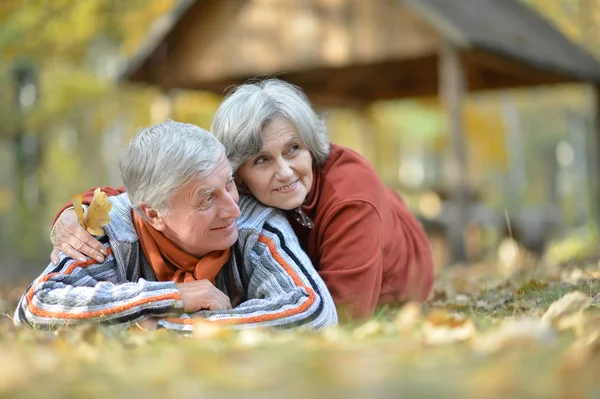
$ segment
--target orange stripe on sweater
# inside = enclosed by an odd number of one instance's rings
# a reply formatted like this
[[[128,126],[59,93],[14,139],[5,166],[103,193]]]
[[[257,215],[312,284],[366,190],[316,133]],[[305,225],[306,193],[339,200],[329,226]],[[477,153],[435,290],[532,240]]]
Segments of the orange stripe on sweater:
[[[51,273],[45,276],[27,292],[28,309],[31,313],[39,317],[52,318],[79,319],[98,317],[104,315],[111,315],[134,307],[145,303],[170,299],[177,300],[181,300],[180,293],[164,294],[139,300],[135,302],[106,309],[81,313],[57,312],[49,312],[35,306],[33,302],[34,291],[39,285],[47,281],[53,277],[60,274],[70,274],[78,267],[87,267],[96,263],[91,258],[84,262],[78,261],[71,263],[67,269],[62,273]],[[112,248],[108,248],[108,253],[106,257],[112,255]]]
[[[269,238],[261,235],[258,240],[266,245],[274,258],[284,269],[292,279],[296,286],[304,288],[308,292],[309,296],[308,300],[296,308],[274,313],[264,315],[243,317],[237,319],[215,320],[210,322],[221,324],[231,324],[254,323],[265,322],[295,315],[303,312],[313,304],[316,298],[316,294],[312,288],[304,285],[299,277],[294,270],[277,251],[275,243]],[[186,325],[194,324],[194,320],[185,318],[165,318],[165,321],[175,324]]]
[[[295,308],[279,312],[256,316],[250,316],[232,320],[216,320],[215,323],[224,324],[231,324],[254,323],[265,322],[296,315],[305,311],[316,301],[316,294],[312,288],[304,285],[298,275],[294,270],[277,251],[275,243],[269,238],[265,236],[260,236],[258,241],[266,245],[274,259],[280,264],[292,279],[296,286],[303,288],[308,292],[309,298],[302,304]]]

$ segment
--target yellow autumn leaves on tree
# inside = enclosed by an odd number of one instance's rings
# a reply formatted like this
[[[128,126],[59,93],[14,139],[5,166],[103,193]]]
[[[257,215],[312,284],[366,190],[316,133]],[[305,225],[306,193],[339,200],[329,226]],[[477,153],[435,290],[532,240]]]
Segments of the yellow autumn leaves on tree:
[[[112,205],[108,200],[106,193],[102,192],[99,187],[95,189],[92,201],[88,209],[87,214],[84,215],[84,210],[82,204],[83,197],[81,193],[76,194],[71,197],[74,209],[77,215],[78,222],[91,234],[96,236],[100,236],[104,234],[102,227],[108,224],[111,220],[109,215]]]

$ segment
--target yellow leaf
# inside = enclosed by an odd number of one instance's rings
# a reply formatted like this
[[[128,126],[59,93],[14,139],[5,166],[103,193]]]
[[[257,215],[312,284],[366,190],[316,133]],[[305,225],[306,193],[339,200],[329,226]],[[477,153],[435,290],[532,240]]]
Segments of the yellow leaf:
[[[425,344],[430,345],[445,345],[469,340],[477,334],[477,329],[474,323],[469,319],[460,314],[451,313],[445,310],[440,309],[432,312],[427,316],[421,330],[422,339]]]
[[[370,320],[358,327],[352,332],[352,336],[357,339],[361,340],[373,337],[381,334],[383,330],[383,326],[379,321],[375,320]]]
[[[581,323],[583,311],[590,306],[591,302],[590,296],[579,291],[575,291],[566,294],[558,300],[552,303],[546,312],[542,317],[542,321],[551,324],[560,330],[567,329]]]
[[[107,195],[98,188],[94,191],[94,195],[91,203],[88,209],[85,227],[89,233],[98,236],[105,235],[102,226],[107,225],[110,221],[109,213],[113,205],[108,200]]]
[[[418,303],[414,302],[409,302],[402,307],[394,320],[394,324],[399,331],[407,331],[415,329],[423,319],[422,305]]]
[[[76,194],[71,197],[71,201],[73,204],[74,211],[76,212],[78,223],[83,226],[85,226],[84,221],[84,213],[82,203],[82,198],[83,198],[81,193],[77,193],[79,194]]]
[[[537,318],[531,317],[523,317],[516,319],[507,321],[498,328],[490,331],[476,339],[473,343],[475,349],[483,353],[492,354],[510,348],[530,348],[533,346],[547,346],[554,345],[557,340],[556,332],[546,323]]]

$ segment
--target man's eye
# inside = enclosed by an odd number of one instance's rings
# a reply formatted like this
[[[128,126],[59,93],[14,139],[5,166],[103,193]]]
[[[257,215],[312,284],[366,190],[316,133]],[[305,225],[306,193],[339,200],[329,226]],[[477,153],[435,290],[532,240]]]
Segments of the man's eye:
[[[211,196],[209,196],[200,203],[200,208],[207,208],[212,203],[213,199],[213,197]]]

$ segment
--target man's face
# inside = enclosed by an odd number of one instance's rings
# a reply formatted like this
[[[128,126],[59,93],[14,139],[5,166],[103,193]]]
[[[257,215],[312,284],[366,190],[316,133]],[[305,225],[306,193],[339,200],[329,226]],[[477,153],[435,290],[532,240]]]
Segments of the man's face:
[[[228,160],[224,157],[207,178],[192,180],[171,199],[171,212],[166,215],[158,215],[155,220],[149,222],[182,250],[197,257],[201,257],[215,250],[224,250],[232,246],[238,238],[236,219],[241,215],[237,204],[239,197],[232,175],[232,171]]]

